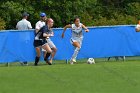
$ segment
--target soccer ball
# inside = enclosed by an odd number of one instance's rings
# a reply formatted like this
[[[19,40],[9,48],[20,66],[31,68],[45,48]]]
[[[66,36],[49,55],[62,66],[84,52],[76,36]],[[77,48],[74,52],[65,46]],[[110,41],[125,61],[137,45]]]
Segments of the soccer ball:
[[[87,61],[88,64],[95,64],[95,60],[93,58],[89,58]]]

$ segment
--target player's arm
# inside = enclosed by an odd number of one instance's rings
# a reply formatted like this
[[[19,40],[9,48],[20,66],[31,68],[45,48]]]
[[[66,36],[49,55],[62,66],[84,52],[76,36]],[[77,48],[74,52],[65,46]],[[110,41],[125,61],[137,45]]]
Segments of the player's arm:
[[[69,23],[69,25],[66,25],[64,28],[63,33],[62,31],[62,36],[60,37],[64,38],[64,34],[67,28],[71,28],[72,27]]]
[[[16,29],[17,31],[18,29],[18,24],[17,22]]]
[[[54,32],[53,33],[52,31],[51,36],[54,36]]]
[[[139,32],[140,30],[137,28],[135,28],[136,32]]]
[[[52,36],[52,34],[43,33],[43,37],[47,37],[45,38]]]
[[[49,34],[45,32],[43,32],[43,37],[48,38],[52,36],[53,36],[53,34]]]
[[[54,36],[54,33],[52,27],[51,30],[50,36]]]
[[[30,22],[28,22],[28,28],[31,29],[32,29],[32,26]]]
[[[137,31],[135,32],[140,32],[140,25],[137,25],[135,29]]]
[[[37,33],[40,29],[39,23],[37,22],[35,26],[35,32]]]
[[[44,26],[42,32],[43,30],[43,37],[47,38],[51,36],[52,36],[52,32],[51,35],[49,32],[48,34],[45,28]]]
[[[82,24],[82,28],[86,29],[85,30],[85,32],[89,32],[89,30],[86,26]]]

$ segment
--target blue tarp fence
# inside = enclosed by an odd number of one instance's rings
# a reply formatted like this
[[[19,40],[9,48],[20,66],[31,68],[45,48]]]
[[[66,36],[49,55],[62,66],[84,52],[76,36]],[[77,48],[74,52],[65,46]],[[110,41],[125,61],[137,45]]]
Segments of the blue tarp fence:
[[[120,26],[111,26],[93,27],[89,27],[90,32],[88,33],[84,32],[84,38],[83,42],[82,47],[78,55],[78,59],[85,58],[93,57],[94,58],[108,57],[115,56],[136,56],[140,55],[140,33],[136,32],[135,31],[135,26],[133,25],[125,25]],[[36,54],[35,50],[33,46],[34,34],[34,30],[25,31],[11,30],[8,30],[4,31],[0,31],[0,63],[11,62],[24,61],[26,61],[33,62]],[[51,38],[52,40],[55,44],[58,50],[56,55],[55,58],[57,60],[61,60],[70,59],[71,55],[73,54],[74,48],[70,43],[71,31],[71,29],[67,29],[64,39],[61,38],[61,36],[63,29],[61,28],[57,29],[57,28],[52,29],[54,30],[55,36]]]

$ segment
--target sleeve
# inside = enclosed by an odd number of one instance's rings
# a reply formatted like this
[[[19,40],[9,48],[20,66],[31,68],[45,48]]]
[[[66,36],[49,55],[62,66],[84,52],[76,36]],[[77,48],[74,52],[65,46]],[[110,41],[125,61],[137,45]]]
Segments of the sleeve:
[[[19,21],[16,26],[16,29],[18,29],[18,27]]]
[[[71,24],[72,29],[74,26],[74,24]]]
[[[30,22],[28,22],[28,28],[31,29],[32,29],[32,26]]]
[[[81,26],[84,24],[80,23],[80,27]]]
[[[38,29],[39,31],[40,27],[39,22],[37,22],[35,26],[35,29]]]
[[[136,28],[140,28],[140,27],[139,23],[136,27]]]
[[[47,34],[48,28],[47,26],[43,26],[42,28],[42,32]]]

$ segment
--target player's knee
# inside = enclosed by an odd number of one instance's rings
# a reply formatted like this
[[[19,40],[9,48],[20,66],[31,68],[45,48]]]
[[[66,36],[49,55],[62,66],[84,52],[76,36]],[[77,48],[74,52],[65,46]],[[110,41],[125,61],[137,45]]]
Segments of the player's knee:
[[[76,47],[76,50],[79,51],[80,49],[80,47]]]
[[[58,48],[54,47],[52,48],[53,52],[56,52],[58,50],[56,49]]]
[[[52,50],[48,50],[47,53],[52,53]]]
[[[80,46],[76,47],[80,49],[81,47]]]
[[[40,58],[40,54],[35,55],[39,58]]]
[[[57,52],[57,48],[55,47],[53,51],[56,52]]]
[[[37,57],[40,57],[40,52],[37,52]]]

